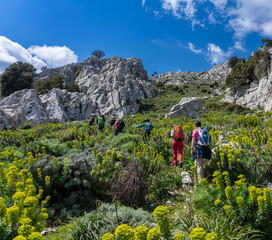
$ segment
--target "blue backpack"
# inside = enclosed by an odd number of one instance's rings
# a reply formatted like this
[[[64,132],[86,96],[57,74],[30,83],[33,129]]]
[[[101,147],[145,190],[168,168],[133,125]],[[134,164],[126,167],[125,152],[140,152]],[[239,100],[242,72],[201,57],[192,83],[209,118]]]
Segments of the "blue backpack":
[[[209,134],[207,129],[202,127],[198,128],[197,127],[199,134],[199,139],[197,143],[199,145],[205,147],[209,147],[211,144],[211,136]]]
[[[153,124],[149,122],[147,123],[146,124],[145,132],[149,132],[155,127],[152,125]]]

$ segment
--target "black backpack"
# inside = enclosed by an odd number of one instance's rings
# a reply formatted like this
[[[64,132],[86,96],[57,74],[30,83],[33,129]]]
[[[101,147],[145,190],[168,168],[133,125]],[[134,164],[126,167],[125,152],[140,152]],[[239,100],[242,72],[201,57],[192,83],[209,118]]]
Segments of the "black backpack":
[[[123,120],[119,120],[119,128],[122,129],[125,127],[125,124]]]

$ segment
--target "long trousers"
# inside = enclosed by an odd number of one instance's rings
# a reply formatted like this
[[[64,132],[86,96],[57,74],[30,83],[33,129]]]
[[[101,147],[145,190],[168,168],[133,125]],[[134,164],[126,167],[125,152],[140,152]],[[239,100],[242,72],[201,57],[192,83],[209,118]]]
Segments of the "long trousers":
[[[198,181],[199,183],[201,179],[204,178],[204,171],[203,167],[204,163],[204,158],[196,158],[195,161],[195,166],[197,174]]]
[[[183,154],[182,156],[183,150],[183,142],[181,141],[175,141],[175,139],[172,143],[173,151],[173,164],[176,164],[177,162],[177,153],[178,155],[179,161],[180,163],[182,162]]]

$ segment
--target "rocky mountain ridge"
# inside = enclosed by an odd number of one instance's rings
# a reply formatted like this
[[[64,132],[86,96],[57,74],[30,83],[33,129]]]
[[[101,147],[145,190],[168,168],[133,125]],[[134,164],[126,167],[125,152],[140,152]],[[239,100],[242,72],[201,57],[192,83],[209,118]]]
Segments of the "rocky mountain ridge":
[[[218,65],[213,65],[215,66],[211,69],[207,71],[197,72],[169,72],[162,74],[156,76],[152,78],[155,82],[161,82],[165,84],[166,85],[173,85],[180,86],[184,84],[189,84],[210,83],[217,82],[221,85],[223,85],[226,78],[230,73],[232,69],[229,65],[229,64],[228,60],[222,64]]]
[[[52,121],[56,121],[63,122],[67,121],[88,119],[92,113],[101,114],[107,114],[116,113],[121,117],[130,114],[134,114],[138,112],[139,108],[139,101],[142,99],[155,97],[159,93],[153,80],[149,79],[140,59],[136,58],[131,58],[127,59],[115,57],[106,59],[99,59],[95,56],[81,63],[69,64],[59,68],[53,69],[46,69],[36,77],[36,81],[43,78],[50,77],[59,74],[63,74],[67,79],[66,84],[68,85],[75,81],[79,86],[81,92],[71,93],[65,90],[53,89],[46,94],[41,95],[37,95],[34,89],[26,89],[14,93],[0,101],[0,129],[17,126],[26,121],[30,121],[35,125]],[[76,73],[80,68],[81,70],[76,79]]]
[[[162,74],[149,78],[141,60],[137,58],[132,58],[126,59],[118,57],[100,59],[96,57],[92,57],[80,63],[74,63],[53,69],[46,69],[36,76],[35,81],[61,74],[66,77],[65,85],[68,86],[72,83],[77,83],[81,92],[72,93],[65,90],[53,89],[46,94],[41,95],[37,95],[34,89],[26,89],[14,93],[0,101],[0,129],[6,129],[17,126],[23,122],[30,121],[35,125],[55,121],[63,122],[67,121],[88,119],[92,113],[101,114],[107,114],[116,113],[122,117],[126,115],[138,113],[139,107],[139,101],[143,99],[156,97],[159,93],[156,84],[161,82],[165,85],[172,85],[181,86],[187,84],[218,83],[217,88],[212,90],[215,92],[223,86],[226,78],[231,72],[228,61],[220,65],[216,65],[210,70],[197,73],[187,72],[170,72]],[[271,110],[272,104],[272,63],[270,69],[268,76],[238,89],[228,89],[225,97],[223,101],[239,104],[251,108],[263,107],[266,110]],[[270,53],[272,56],[272,49]]]

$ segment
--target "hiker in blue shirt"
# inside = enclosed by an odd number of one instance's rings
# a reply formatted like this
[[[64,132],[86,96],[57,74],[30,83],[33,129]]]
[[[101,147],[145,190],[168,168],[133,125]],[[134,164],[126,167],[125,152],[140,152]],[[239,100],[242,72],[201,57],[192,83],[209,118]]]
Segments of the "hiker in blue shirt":
[[[151,132],[154,127],[150,121],[151,120],[147,119],[140,125],[136,126],[137,128],[144,127],[144,133],[143,137],[144,139],[148,139],[150,136]]]

